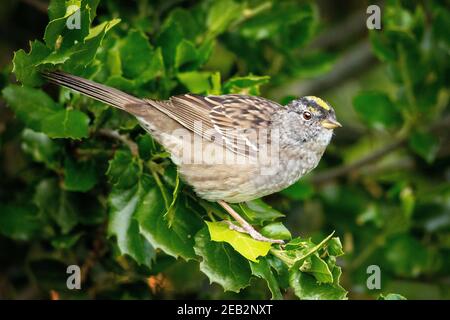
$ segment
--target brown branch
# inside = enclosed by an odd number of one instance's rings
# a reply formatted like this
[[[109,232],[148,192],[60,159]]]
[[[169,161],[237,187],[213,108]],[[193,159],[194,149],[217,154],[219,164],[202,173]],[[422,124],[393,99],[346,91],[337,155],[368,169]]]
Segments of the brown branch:
[[[322,49],[339,46],[351,40],[364,35],[367,31],[366,22],[367,16],[364,10],[359,10],[353,13],[349,16],[344,18],[343,21],[338,24],[331,26],[325,31],[320,34],[310,43],[309,47],[312,48]]]
[[[287,85],[283,83],[282,87],[276,88],[269,92],[270,97],[277,100],[289,95],[297,96],[312,95],[318,95],[318,94],[341,84],[346,80],[356,75],[359,75],[364,71],[373,67],[378,63],[371,50],[371,46],[368,40],[364,40],[356,45],[349,51],[343,54],[335,64],[332,70],[327,74],[311,80],[296,80]]]
[[[315,175],[309,180],[314,184],[321,184],[328,181],[332,180],[341,176],[346,175],[357,170],[382,158],[388,154],[398,149],[404,145],[407,139],[400,139],[379,149],[365,157],[362,158],[350,164],[330,169],[321,173]]]
[[[20,0],[23,2],[38,10],[38,11],[42,13],[47,14],[48,4],[46,1],[45,3],[38,0]]]
[[[95,236],[92,249],[89,252],[86,258],[81,267],[81,283],[85,283],[88,277],[89,272],[95,265],[98,261],[106,252],[106,248],[104,240],[105,238],[105,233],[106,225],[102,224],[98,229]]]
[[[310,182],[314,184],[322,184],[335,179],[342,176],[347,175],[358,170],[363,167],[372,163],[382,158],[392,152],[406,145],[407,137],[403,137],[393,142],[354,162],[349,164],[327,170],[323,172],[317,174],[311,177]],[[438,133],[442,130],[447,130],[448,126],[450,126],[450,115],[432,125],[430,131],[434,133]]]
[[[138,156],[138,147],[136,143],[125,136],[120,134],[119,132],[114,130],[108,129],[99,129],[96,133],[96,134],[113,139],[117,140],[128,146],[131,152],[134,156]]]

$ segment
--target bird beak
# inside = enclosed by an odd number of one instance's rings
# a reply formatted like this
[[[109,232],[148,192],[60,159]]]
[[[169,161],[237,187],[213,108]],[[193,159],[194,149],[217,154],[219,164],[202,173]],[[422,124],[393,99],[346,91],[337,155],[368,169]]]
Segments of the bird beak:
[[[322,121],[321,124],[323,127],[329,129],[333,129],[338,128],[343,126],[337,121],[332,119],[326,119]]]

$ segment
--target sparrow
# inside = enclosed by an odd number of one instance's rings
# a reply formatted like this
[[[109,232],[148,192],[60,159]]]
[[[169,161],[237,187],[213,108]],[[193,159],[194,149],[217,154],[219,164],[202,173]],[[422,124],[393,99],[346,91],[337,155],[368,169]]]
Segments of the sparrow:
[[[264,98],[256,96],[237,94],[211,95],[204,96],[190,93],[170,97],[167,101],[135,97],[117,89],[86,79],[60,71],[50,71],[41,73],[49,82],[68,88],[106,104],[122,110],[134,116],[142,127],[147,132],[170,153],[171,159],[176,165],[181,178],[192,187],[200,198],[217,203],[225,209],[241,226],[229,223],[231,229],[246,233],[256,240],[282,244],[283,240],[268,238],[262,235],[232,208],[228,203],[238,203],[253,200],[285,189],[315,168],[318,164],[333,135],[333,130],[341,126],[331,105],[318,97],[307,96],[296,99],[284,106]]]

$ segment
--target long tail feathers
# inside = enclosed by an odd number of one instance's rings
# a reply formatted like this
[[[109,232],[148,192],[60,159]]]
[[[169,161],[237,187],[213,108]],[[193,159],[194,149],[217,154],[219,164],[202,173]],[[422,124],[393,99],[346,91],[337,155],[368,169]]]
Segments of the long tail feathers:
[[[71,89],[104,103],[132,113],[135,106],[147,104],[142,100],[132,96],[121,91],[83,78],[59,71],[53,72],[42,72],[42,76],[51,82]]]

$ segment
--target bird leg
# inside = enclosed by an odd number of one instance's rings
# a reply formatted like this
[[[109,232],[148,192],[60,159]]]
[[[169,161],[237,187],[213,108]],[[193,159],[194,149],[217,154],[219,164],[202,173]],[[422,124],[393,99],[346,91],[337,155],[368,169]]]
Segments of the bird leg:
[[[240,227],[235,225],[231,222],[229,223],[230,229],[240,232],[249,234],[255,240],[267,242],[280,244],[284,244],[284,240],[271,239],[266,237],[262,235],[256,230],[244,219],[232,208],[229,204],[222,200],[217,202],[240,224]]]

